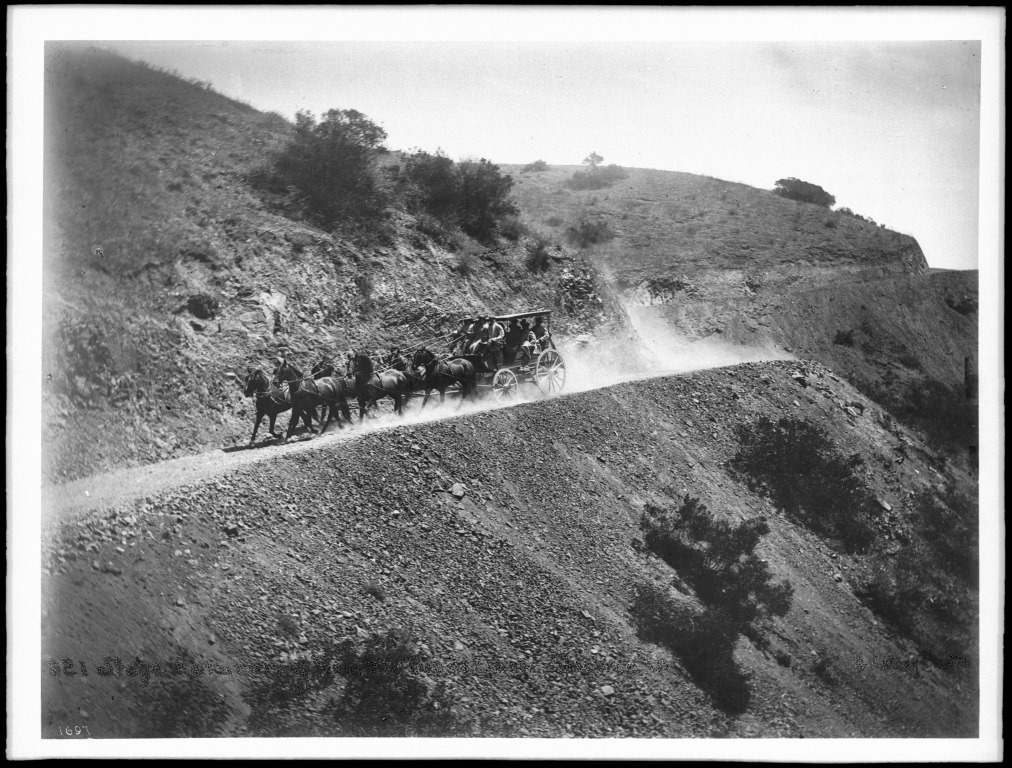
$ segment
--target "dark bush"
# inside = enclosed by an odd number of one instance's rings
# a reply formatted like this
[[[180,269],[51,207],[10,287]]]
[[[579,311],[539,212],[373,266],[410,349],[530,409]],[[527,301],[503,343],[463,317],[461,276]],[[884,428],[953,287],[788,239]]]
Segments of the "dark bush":
[[[549,170],[549,165],[544,161],[540,159],[526,165],[522,168],[521,172],[541,172]]]
[[[835,335],[833,341],[834,345],[840,345],[849,347],[853,347],[855,344],[854,331],[852,328],[847,330],[838,330]]]
[[[512,176],[501,174],[498,167],[486,159],[462,161],[458,164],[459,192],[458,212],[462,231],[480,241],[489,241],[496,233],[500,220],[507,216],[515,216],[519,211],[509,197],[513,184]]]
[[[402,192],[405,204],[409,211],[418,213],[424,212],[444,222],[451,222],[456,208],[458,192],[454,161],[439,152],[432,154],[420,150],[406,157],[401,175],[408,187]]]
[[[564,223],[564,221],[560,216],[554,215],[545,219],[544,222],[547,225],[551,227],[557,227]]]
[[[418,151],[406,158],[402,175],[404,180],[401,193],[409,211],[430,213],[448,226],[461,229],[466,234],[482,242],[490,242],[506,220],[517,216],[518,210],[510,198],[513,182],[512,176],[501,174],[499,167],[485,159],[454,162],[440,153],[433,154]]]
[[[587,171],[576,171],[566,183],[569,188],[576,190],[587,190],[600,189],[610,186],[617,181],[627,178],[628,174],[624,169],[616,165],[610,165],[602,168],[595,167]]]
[[[871,521],[877,510],[875,499],[857,473],[864,462],[858,454],[847,457],[840,455],[823,431],[803,420],[783,418],[776,423],[762,416],[755,424],[739,426],[737,433],[739,448],[729,466],[746,479],[751,489],[767,492],[789,517],[823,536],[839,540],[848,551],[865,551],[874,539],[874,532]]]
[[[947,488],[941,493],[926,489],[914,497],[913,505],[920,517],[920,531],[925,540],[937,555],[945,569],[972,587],[977,583],[979,549],[978,542],[978,518],[977,505],[973,500],[951,488]]]
[[[946,660],[953,655],[963,658],[976,655],[976,602],[968,585],[945,571],[943,558],[927,544],[915,537],[890,557],[879,557],[872,564],[871,576],[855,585],[855,594],[888,625],[913,640],[934,659]]]
[[[976,437],[972,432],[974,420],[970,411],[970,403],[961,387],[950,387],[932,378],[923,377],[895,386],[857,380],[854,384],[861,392],[881,405],[903,424],[923,432],[935,450],[965,452]]]
[[[739,713],[746,710],[749,700],[748,676],[737,667],[733,655],[735,643],[742,632],[760,638],[761,625],[773,616],[785,616],[790,608],[794,589],[786,580],[774,585],[770,569],[754,552],[758,542],[770,529],[763,518],[737,524],[715,518],[697,498],[686,496],[678,510],[672,511],[647,504],[641,522],[647,548],[662,559],[689,583],[706,606],[703,612],[673,602],[662,589],[649,585],[638,588],[633,607],[633,614],[642,639],[668,646],[681,659],[696,682],[726,711]]]
[[[698,498],[686,496],[678,510],[673,512],[647,504],[641,522],[648,548],[674,569],[689,583],[703,602],[722,609],[743,630],[757,620],[772,615],[783,616],[789,611],[793,589],[787,581],[771,584],[772,572],[754,551],[760,539],[770,531],[765,518],[749,520],[736,524],[714,517]]]
[[[358,111],[332,109],[325,113],[319,123],[310,112],[302,111],[296,114],[295,137],[276,159],[271,169],[254,174],[250,180],[278,191],[288,190],[293,203],[302,206],[308,215],[329,228],[343,220],[375,217],[383,212],[386,201],[378,185],[374,165],[375,158],[383,150],[382,143],[386,136],[385,131]]]
[[[837,669],[827,652],[823,649],[819,649],[816,653],[815,659],[813,663],[812,670],[819,679],[829,687],[837,687],[840,682]]]
[[[740,714],[746,710],[750,701],[749,675],[741,670],[734,659],[734,649],[739,633],[734,621],[718,609],[710,608],[699,611],[671,599],[663,589],[651,584],[644,584],[637,588],[631,608],[632,618],[640,639],[666,647],[680,659],[696,684],[709,695],[719,708],[731,714]]]
[[[216,316],[220,310],[220,302],[215,296],[205,293],[200,293],[188,298],[187,303],[187,308],[191,314],[200,319],[210,319]]]
[[[342,735],[376,737],[415,736],[434,737],[467,735],[468,728],[455,709],[453,697],[448,694],[445,682],[432,683],[420,672],[419,665],[423,661],[418,644],[404,630],[395,629],[369,637],[361,651],[356,651],[350,640],[342,645],[338,670],[347,680],[343,695],[330,711]]]
[[[779,196],[798,201],[817,205],[821,207],[830,208],[835,202],[835,197],[819,186],[792,177],[784,179],[776,180],[773,192]]]
[[[545,272],[551,267],[550,256],[551,243],[548,239],[540,235],[535,235],[528,242],[526,246],[527,255],[526,260],[526,267],[532,272]]]
[[[978,303],[973,297],[965,295],[958,300],[952,297],[946,297],[945,302],[950,308],[964,316],[968,316],[972,314],[976,314],[978,310]]]
[[[611,240],[616,236],[606,221],[593,222],[583,218],[577,225],[568,229],[566,235],[569,243],[580,248],[585,248]]]

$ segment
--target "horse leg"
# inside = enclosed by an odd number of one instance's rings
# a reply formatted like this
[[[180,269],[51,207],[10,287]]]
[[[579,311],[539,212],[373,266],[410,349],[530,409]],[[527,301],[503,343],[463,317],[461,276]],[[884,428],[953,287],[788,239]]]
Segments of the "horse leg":
[[[344,416],[345,421],[350,425],[352,422],[349,406],[346,398],[343,397],[339,399],[338,403],[340,410],[340,414]],[[338,419],[339,426],[343,427],[340,421],[340,416]]]
[[[279,441],[282,444],[286,443],[293,433],[299,417],[298,410],[293,406],[288,426],[286,432],[280,436]]]
[[[262,410],[258,409],[256,414],[256,418],[253,432],[248,445],[252,447],[255,443],[256,435],[260,424],[265,414]],[[271,419],[271,427],[273,433],[273,416]]]
[[[275,431],[275,425],[278,414],[276,411],[269,413],[269,434],[276,439],[280,437]]]
[[[316,408],[315,404],[311,404],[302,409],[302,420],[310,434],[316,434],[317,431],[313,428],[313,417],[316,412]]]

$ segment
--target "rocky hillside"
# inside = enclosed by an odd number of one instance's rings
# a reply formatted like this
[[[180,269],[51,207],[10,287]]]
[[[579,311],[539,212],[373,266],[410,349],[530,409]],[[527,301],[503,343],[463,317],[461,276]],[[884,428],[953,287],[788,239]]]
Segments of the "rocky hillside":
[[[921,429],[941,451],[970,465],[967,405],[963,391],[965,358],[977,354],[977,273],[929,269],[916,241],[861,217],[779,197],[771,192],[708,177],[626,168],[624,176],[599,189],[571,189],[575,167],[554,167],[538,172],[514,166],[517,196],[527,222],[586,252],[603,272],[612,277],[640,332],[666,325],[688,339],[723,338],[739,344],[772,345],[824,362],[911,426]]]
[[[792,361],[744,365],[629,384],[416,426],[395,423],[386,429],[260,454],[263,459],[183,487],[153,487],[142,470],[116,477],[117,488],[134,498],[110,507],[49,509],[43,589],[43,734],[73,712],[93,736],[338,735],[901,737],[973,735],[976,731],[975,590],[934,563],[939,554],[931,515],[972,489],[972,482],[821,364]],[[727,526],[768,521],[756,553],[775,580],[790,583],[789,610],[745,632],[712,630],[706,647],[729,646],[718,668],[700,665],[690,642],[711,601],[687,564],[669,565],[645,533],[643,512],[682,506],[694,497]],[[774,481],[753,482],[743,453],[765,417],[793,430],[800,424],[830,436],[820,455],[850,457],[847,470],[872,508],[852,502],[842,525],[864,520],[872,539],[858,549],[781,505]],[[770,455],[767,467],[792,472],[794,458]]]
[[[292,126],[277,115],[265,114],[178,77],[95,50],[53,45],[48,52],[44,272],[46,310],[44,424],[47,437],[44,472],[60,482],[111,468],[146,463],[248,440],[251,414],[236,412],[240,400],[225,372],[269,367],[276,354],[289,354],[301,367],[355,345],[378,349],[445,337],[462,314],[554,308],[553,329],[563,335],[595,330],[606,335],[622,327],[623,313],[591,264],[580,253],[564,248],[551,249],[542,267],[531,269],[523,236],[487,248],[464,238],[452,249],[433,240],[415,218],[397,210],[376,230],[334,234],[284,216],[247,181],[291,136]]]

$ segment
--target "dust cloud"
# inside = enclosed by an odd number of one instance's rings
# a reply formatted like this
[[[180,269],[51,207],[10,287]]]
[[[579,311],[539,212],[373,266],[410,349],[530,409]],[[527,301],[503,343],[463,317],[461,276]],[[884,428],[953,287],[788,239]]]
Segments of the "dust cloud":
[[[629,381],[759,361],[793,359],[793,355],[773,346],[743,346],[712,337],[699,340],[690,340],[662,318],[644,311],[642,307],[627,305],[626,310],[629,321],[629,331],[611,338],[568,345],[564,352],[567,368],[566,392],[585,391]]]
[[[559,350],[565,362],[566,378],[561,396],[643,379],[758,361],[792,359],[792,355],[774,347],[738,345],[718,339],[691,340],[677,332],[669,323],[634,306],[627,306],[628,327],[605,337],[584,337],[558,340]],[[382,401],[382,413],[359,424],[355,412],[355,426],[339,430],[333,423],[324,439],[352,439],[358,436],[400,427],[425,424],[465,415],[512,407],[545,398],[533,383],[521,383],[516,399],[506,402],[496,401],[489,386],[480,386],[478,399],[461,403],[456,392],[449,390],[442,405],[436,391],[422,409],[422,392],[406,398],[402,416],[391,413],[391,400]]]

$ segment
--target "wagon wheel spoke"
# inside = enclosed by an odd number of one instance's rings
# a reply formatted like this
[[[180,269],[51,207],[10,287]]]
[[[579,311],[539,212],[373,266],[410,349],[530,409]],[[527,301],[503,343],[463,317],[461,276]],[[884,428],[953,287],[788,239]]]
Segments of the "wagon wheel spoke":
[[[493,395],[497,401],[509,401],[515,399],[517,394],[518,384],[516,375],[510,369],[501,369],[495,375],[492,382]]]
[[[541,353],[536,364],[534,378],[535,383],[542,392],[547,395],[552,395],[562,391],[565,383],[565,363],[561,355],[555,349],[548,349]]]

